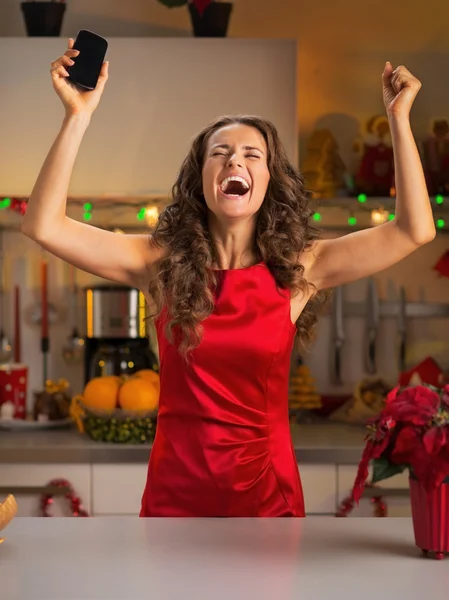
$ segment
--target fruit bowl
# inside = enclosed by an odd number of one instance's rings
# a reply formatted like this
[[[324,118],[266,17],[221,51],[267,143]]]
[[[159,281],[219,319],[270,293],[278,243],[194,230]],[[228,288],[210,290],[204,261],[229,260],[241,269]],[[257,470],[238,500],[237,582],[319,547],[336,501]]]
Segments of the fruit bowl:
[[[143,444],[152,442],[154,438],[157,416],[157,411],[134,411],[117,408],[113,410],[94,409],[83,404],[83,396],[75,396],[72,400],[70,412],[77,425],[80,432],[88,435],[92,440],[100,442],[131,444]]]
[[[9,494],[4,502],[0,502],[0,532],[9,524],[17,513],[18,508],[14,496]],[[0,544],[4,542],[4,538],[0,538]]]

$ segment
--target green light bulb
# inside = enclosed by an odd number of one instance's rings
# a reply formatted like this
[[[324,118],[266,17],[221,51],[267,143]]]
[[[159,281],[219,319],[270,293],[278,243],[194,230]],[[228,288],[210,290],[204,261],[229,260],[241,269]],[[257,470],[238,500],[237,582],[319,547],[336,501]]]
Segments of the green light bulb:
[[[444,200],[444,197],[441,195],[437,195],[435,198],[435,200],[436,204],[440,205],[443,204]]]
[[[367,195],[365,194],[359,194],[357,199],[358,199],[359,202],[362,203],[366,202],[367,198]]]
[[[92,214],[89,212],[84,212],[83,219],[84,217],[84,220],[88,221],[92,219]]]
[[[146,209],[145,208],[141,208],[137,214],[137,220],[141,221],[144,220],[145,216]]]
[[[312,218],[316,221],[320,221],[321,219],[321,214],[319,213],[314,213]]]
[[[350,225],[354,225],[358,222],[357,221],[356,217],[352,216],[348,218],[348,224]]]
[[[93,206],[91,203],[85,203],[83,207],[84,211],[89,212],[93,211],[92,210]]]
[[[391,221],[395,219],[395,214],[393,213],[389,213],[388,218],[389,221]]]
[[[11,199],[9,198],[4,198],[4,199],[0,201],[0,208],[8,208],[10,205],[11,207]]]
[[[439,228],[443,228],[445,226],[445,222],[444,219],[440,218],[439,217],[436,221],[436,227]]]

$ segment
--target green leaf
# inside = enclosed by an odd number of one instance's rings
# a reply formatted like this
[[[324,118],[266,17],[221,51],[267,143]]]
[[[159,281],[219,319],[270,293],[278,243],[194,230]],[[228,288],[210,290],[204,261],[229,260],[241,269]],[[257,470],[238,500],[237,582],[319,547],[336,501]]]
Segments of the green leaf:
[[[169,8],[174,8],[182,6],[187,4],[187,0],[159,0],[159,2],[163,4]]]
[[[373,469],[372,484],[386,479],[403,472],[407,467],[407,465],[399,465],[391,463],[385,458],[373,459]]]

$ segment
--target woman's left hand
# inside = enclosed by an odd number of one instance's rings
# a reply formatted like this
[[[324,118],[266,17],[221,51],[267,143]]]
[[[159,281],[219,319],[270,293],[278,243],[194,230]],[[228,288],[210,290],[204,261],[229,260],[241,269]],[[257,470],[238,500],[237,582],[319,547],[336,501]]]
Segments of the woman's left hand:
[[[386,110],[388,116],[401,117],[408,117],[414,101],[421,87],[421,82],[415,77],[403,66],[399,66],[394,70],[390,62],[387,62],[382,75],[383,89],[383,97]]]

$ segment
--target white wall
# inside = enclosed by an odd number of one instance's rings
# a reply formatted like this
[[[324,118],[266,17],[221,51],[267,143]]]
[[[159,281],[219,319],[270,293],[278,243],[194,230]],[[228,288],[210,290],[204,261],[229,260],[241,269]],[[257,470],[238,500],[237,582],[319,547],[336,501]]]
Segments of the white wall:
[[[106,58],[110,61],[110,76],[105,93],[83,141],[70,189],[72,195],[99,194],[167,194],[194,135],[211,120],[223,114],[249,113],[262,115],[275,123],[292,161],[297,162],[296,74],[296,43],[291,41],[261,40],[125,39],[113,38]],[[59,128],[63,114],[61,103],[52,88],[49,72],[49,63],[65,51],[65,46],[60,39],[0,38],[0,81],[5,82],[0,113],[0,129],[3,139],[9,141],[0,147],[0,194],[29,194],[45,156]]]

